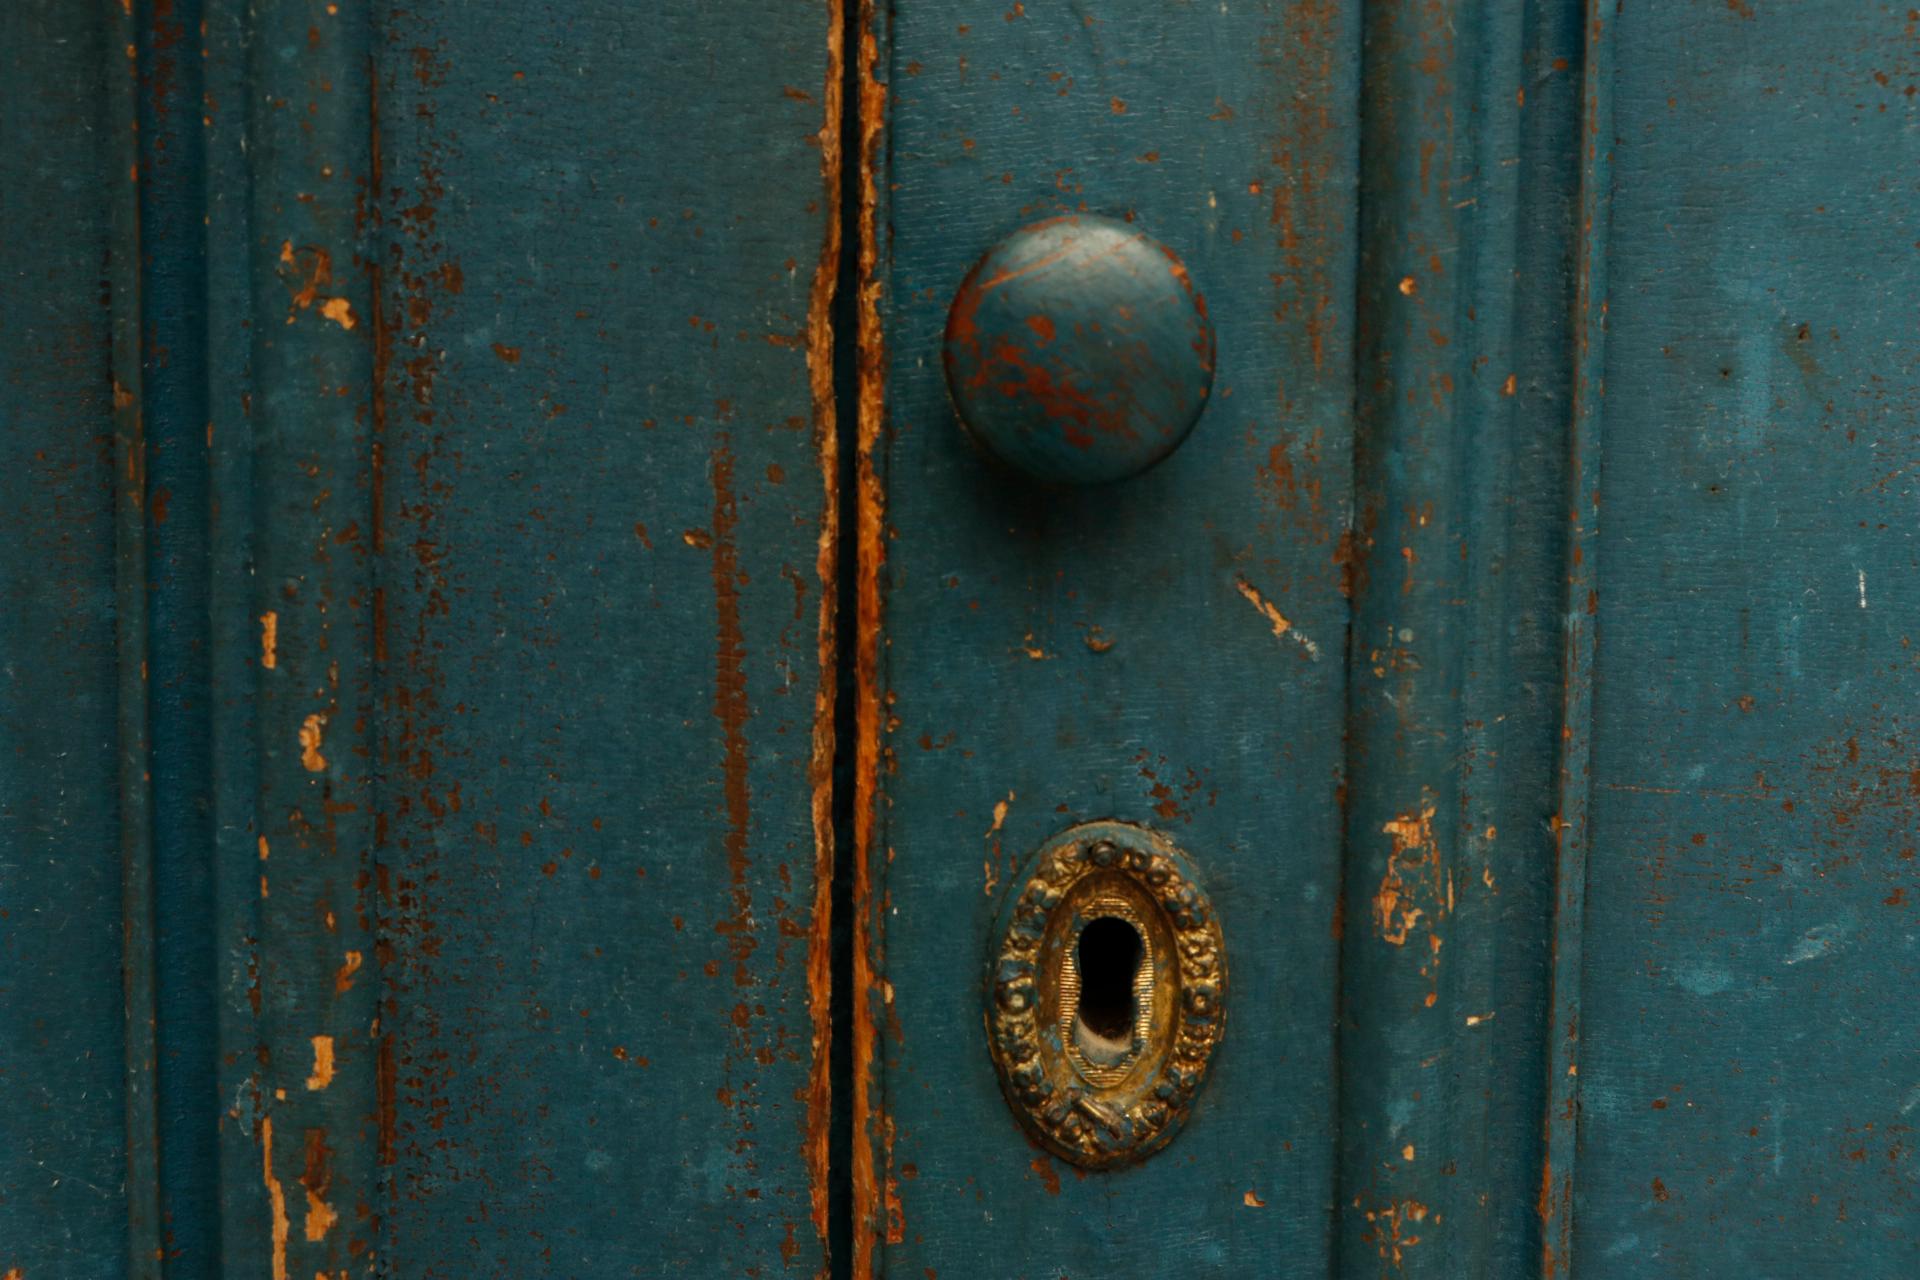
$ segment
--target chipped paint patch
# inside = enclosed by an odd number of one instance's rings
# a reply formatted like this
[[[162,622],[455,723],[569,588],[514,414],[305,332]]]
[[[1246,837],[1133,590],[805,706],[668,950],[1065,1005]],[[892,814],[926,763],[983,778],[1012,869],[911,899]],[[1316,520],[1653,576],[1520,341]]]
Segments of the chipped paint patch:
[[[335,1071],[334,1060],[334,1041],[332,1035],[321,1034],[312,1036],[313,1066],[304,1086],[310,1091],[323,1091],[332,1083]]]
[[[310,772],[323,772],[327,767],[327,761],[321,750],[323,743],[323,732],[327,719],[325,714],[315,713],[307,715],[298,733],[302,764]]]
[[[1423,925],[1430,937],[1430,947],[1437,965],[1439,939],[1432,929],[1452,908],[1452,893],[1432,827],[1436,808],[1432,791],[1423,788],[1421,803],[1382,825],[1382,831],[1391,838],[1392,847],[1381,883],[1372,898],[1372,914],[1376,935],[1393,946],[1403,946],[1412,932]]]
[[[269,1198],[270,1218],[271,1271],[272,1280],[288,1280],[287,1247],[290,1225],[283,1186],[273,1170],[273,1122],[271,1116],[263,1116],[260,1121],[263,1180]]]
[[[278,617],[275,611],[269,610],[258,616],[261,627],[261,666],[266,669],[275,669],[277,664],[277,635]]]
[[[322,315],[347,330],[354,329],[356,322],[349,300],[343,297],[334,297],[326,300],[320,307]]]

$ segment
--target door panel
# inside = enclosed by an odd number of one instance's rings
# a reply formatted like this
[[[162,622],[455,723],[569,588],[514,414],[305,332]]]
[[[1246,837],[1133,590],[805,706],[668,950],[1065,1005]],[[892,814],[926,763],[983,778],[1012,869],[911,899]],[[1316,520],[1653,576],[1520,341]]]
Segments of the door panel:
[[[1912,1141],[1920,1044],[1902,997],[1916,985],[1914,589],[1915,284],[1920,236],[1914,16],[1905,7],[1821,5],[1795,13],[1754,5],[1719,11],[1628,7],[1612,33],[1613,192],[1608,269],[1586,958],[1580,1026],[1580,1145],[1575,1187],[1575,1270],[1598,1275],[1907,1275],[1919,1255]]]
[[[1912,486],[1918,21],[1903,5],[1406,0],[567,5],[201,0],[79,6],[32,0],[5,9],[0,269],[0,969],[0,1277],[776,1275],[1907,1276],[1920,1245],[1911,1144],[1920,1055],[1902,1000],[1916,980]],[[1020,1125],[990,1057],[996,932],[1048,839],[1094,818],[1145,825],[1185,850],[1225,939],[1225,1032],[1183,1129],[1144,1161],[1094,1172],[1053,1156]],[[973,263],[1018,227],[1064,214],[1122,219],[1180,256],[1217,340],[1210,402],[1192,437],[1151,471],[1107,487],[1042,488],[985,459],[958,424],[941,362],[950,302]]]
[[[831,755],[832,445],[824,310],[834,265],[828,6],[733,6],[722,23],[707,5],[524,11],[514,23],[462,6],[396,9],[377,49],[382,240],[377,421],[381,675],[383,1005],[381,1012],[389,1267],[424,1276],[471,1252],[502,1274],[728,1274],[819,1266],[824,1243],[827,788]]]
[[[884,720],[870,861],[875,1067],[867,1081],[878,1170],[869,1222],[885,1275],[1250,1274],[1284,1255],[1305,1272],[1326,1268],[1333,1162],[1333,1021],[1337,946],[1346,602],[1339,591],[1350,490],[1357,16],[1352,6],[959,6],[919,3],[894,7],[886,64],[886,418],[874,449],[884,488],[877,584],[884,625],[874,697]],[[1036,847],[1071,823],[1116,817],[1161,829],[1191,854],[1220,917],[1230,965],[1226,1036],[1189,1126],[1161,1153],[1122,1171],[1085,1174],[1029,1145],[1000,1093],[981,1023],[992,923]],[[953,421],[939,355],[948,306],[974,259],[1020,225],[1063,212],[1127,217],[1183,258],[1219,335],[1214,397],[1193,436],[1159,468],[1115,487],[1042,493],[988,466]]]
[[[129,1170],[129,1051],[150,1072],[151,1043],[129,1046],[123,983],[121,720],[116,501],[128,440],[115,421],[115,321],[133,317],[104,303],[126,183],[101,180],[132,162],[132,138],[109,127],[130,91],[108,56],[126,37],[104,10],[49,1],[9,7],[0,18],[0,114],[10,135],[38,139],[43,151],[0,149],[0,214],[10,232],[0,239],[0,403],[8,465],[0,471],[0,1118],[0,1266],[32,1274],[121,1274],[127,1266],[131,1185],[153,1190],[151,1171]]]
[[[9,429],[7,670],[5,775],[6,1091],[0,1270],[8,1276],[730,1274],[825,1266],[834,468],[828,316],[837,240],[837,21],[827,5],[651,7],[646,13],[223,2],[28,9],[9,18],[6,311]]]

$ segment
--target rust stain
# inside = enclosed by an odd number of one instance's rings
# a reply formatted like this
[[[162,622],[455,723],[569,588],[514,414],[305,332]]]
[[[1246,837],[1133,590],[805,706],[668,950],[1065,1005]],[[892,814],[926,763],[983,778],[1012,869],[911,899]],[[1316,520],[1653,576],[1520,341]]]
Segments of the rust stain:
[[[877,75],[878,53],[874,0],[859,0],[856,75],[859,97],[860,140],[857,227],[855,535],[856,596],[853,863],[852,967],[853,971],[851,1113],[853,1134],[850,1176],[854,1222],[851,1263],[852,1280],[872,1280],[883,1207],[876,1170],[876,1141],[884,1129],[891,1161],[891,1126],[876,1114],[876,924],[879,906],[873,892],[878,853],[873,840],[881,753],[882,713],[878,658],[881,611],[880,571],[884,556],[884,493],[874,461],[884,412],[885,342],[879,307],[882,286],[878,270],[878,179],[887,94]]]
[[[332,1180],[331,1159],[333,1151],[326,1145],[324,1129],[308,1129],[305,1134],[304,1165],[301,1181],[306,1197],[306,1212],[303,1224],[303,1235],[308,1242],[321,1242],[338,1220],[338,1215],[325,1198]],[[324,1273],[316,1274],[316,1280],[325,1280]]]
[[[331,1084],[335,1073],[334,1058],[334,1041],[332,1035],[320,1034],[311,1037],[313,1056],[313,1068],[305,1083],[308,1091],[323,1091]]]
[[[1045,1154],[1034,1157],[1029,1166],[1039,1178],[1050,1196],[1057,1196],[1061,1194],[1061,1184],[1058,1172],[1054,1169],[1051,1161]]]
[[[832,806],[834,773],[838,638],[835,625],[840,539],[839,459],[832,314],[842,253],[840,194],[844,161],[841,144],[844,115],[843,79],[845,62],[843,0],[830,0],[819,141],[824,209],[822,246],[811,280],[806,335],[806,353],[816,454],[820,471],[822,511],[814,571],[819,586],[816,625],[818,679],[815,690],[809,773],[814,860],[814,890],[807,946],[807,979],[811,1029],[811,1051],[803,1128],[812,1228],[823,1249],[829,1233],[831,1108],[832,888],[836,855]],[[789,1265],[794,1254],[783,1244],[783,1257]]]
[[[1289,117],[1284,135],[1275,142],[1275,157],[1287,178],[1273,183],[1270,222],[1278,234],[1284,269],[1273,278],[1280,295],[1274,317],[1283,324],[1304,329],[1315,375],[1324,372],[1329,349],[1340,326],[1334,310],[1334,269],[1329,238],[1341,224],[1341,214],[1329,205],[1329,195],[1338,200],[1337,167],[1344,153],[1333,144],[1337,134],[1334,80],[1343,53],[1340,0],[1305,0],[1289,6],[1281,48],[1286,51],[1288,79],[1296,88],[1286,96]]]
[[[261,664],[264,669],[276,669],[277,659],[277,612],[270,610],[258,616],[261,627]]]
[[[392,1033],[381,1035],[378,1047],[376,1089],[379,1163],[384,1167],[396,1165],[397,1155],[396,1136],[397,1066]]]
[[[521,348],[511,346],[496,342],[491,345],[492,351],[504,362],[510,364],[517,364],[521,357]]]
[[[714,491],[711,576],[715,591],[716,635],[714,713],[723,730],[722,799],[726,827],[723,841],[729,877],[732,914],[719,925],[719,931],[728,936],[736,986],[749,986],[753,980],[746,964],[756,947],[748,871],[751,801],[746,725],[750,715],[745,671],[746,649],[740,609],[740,589],[744,582],[734,536],[740,514],[733,486],[734,460],[728,437],[723,434],[711,462],[711,484]]]
[[[324,726],[328,717],[321,713],[312,713],[305,718],[298,735],[302,751],[301,758],[303,766],[310,772],[323,772],[327,767],[327,760],[321,752]]]
[[[357,950],[349,950],[344,953],[343,962],[336,971],[334,979],[335,994],[343,994],[353,987],[355,975],[363,963],[363,954]]]

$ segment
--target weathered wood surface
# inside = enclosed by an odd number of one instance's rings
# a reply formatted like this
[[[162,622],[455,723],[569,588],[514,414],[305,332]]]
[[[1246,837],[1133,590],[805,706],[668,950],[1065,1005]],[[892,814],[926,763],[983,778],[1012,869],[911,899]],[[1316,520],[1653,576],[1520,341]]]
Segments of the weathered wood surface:
[[[15,6],[6,16],[5,501],[4,1008],[0,1055],[0,1275],[746,1275],[824,1267],[834,468],[828,315],[837,241],[838,16],[830,4],[628,7],[176,2]]]
[[[1920,264],[1920,20],[1908,4],[1626,6],[1612,21],[1612,167],[1600,459],[1588,888],[1579,1041],[1579,1144],[1571,1266],[1576,1275],[1907,1277],[1920,1265],[1920,1187],[1912,1129],[1920,1113],[1920,1036],[1909,1008],[1920,977],[1915,819],[1920,801],[1914,448],[1920,401],[1914,302]]]
[[[896,1276],[1231,1275],[1328,1269],[1334,1164],[1334,1050],[1346,604],[1340,591],[1350,495],[1358,6],[1335,4],[1056,6],[898,4],[878,77],[886,86],[884,318],[886,409],[875,450],[884,483],[876,568],[883,641],[872,696],[879,702],[878,811],[870,844],[875,1067],[864,1083],[877,1102],[865,1128],[877,1161],[852,1273]],[[1161,1153],[1138,1167],[1084,1176],[1029,1144],[1001,1098],[982,1032],[982,982],[999,898],[1045,838],[1075,822],[1111,816],[1159,827],[1190,853],[1221,917],[1232,975],[1225,1036],[1191,1124]],[[947,307],[974,260],[1013,229],[1049,214],[1080,211],[1133,219],[1183,258],[1220,337],[1212,401],[1190,439],[1154,471],[1114,487],[1042,494],[994,472],[953,421],[939,359]]]
[[[84,5],[25,0],[0,15],[0,219],[0,963],[0,1276],[1214,1275],[1909,1276],[1920,1261],[1912,1141],[1920,1052],[1903,1000],[1915,984],[1914,291],[1920,276],[1920,17],[1884,3],[1279,0],[1248,4],[738,6],[186,0]],[[1227,1035],[1185,1131],[1138,1168],[1082,1175],[1030,1145],[1000,1096],[982,1030],[982,975],[1001,894],[1055,830],[1108,815],[1159,827],[1191,853],[1221,918],[1232,976]],[[979,253],[1024,222],[1076,210],[1129,218],[1183,255],[1218,335],[1213,399],[1190,441],[1123,486],[1042,494],[983,464],[952,419],[939,361],[948,300]],[[848,849],[841,1051],[830,1071],[828,886],[837,786]],[[836,671],[849,686],[835,784]],[[834,1091],[850,1149],[829,1151]]]

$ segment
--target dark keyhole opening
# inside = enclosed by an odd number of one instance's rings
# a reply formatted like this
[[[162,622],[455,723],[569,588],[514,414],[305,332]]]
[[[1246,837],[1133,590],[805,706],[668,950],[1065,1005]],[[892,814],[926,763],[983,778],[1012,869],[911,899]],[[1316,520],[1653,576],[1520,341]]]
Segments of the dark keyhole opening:
[[[1133,985],[1145,948],[1138,930],[1126,920],[1114,917],[1100,917],[1086,924],[1077,943],[1076,963],[1082,981],[1077,1012],[1080,1024],[1110,1052],[1130,1051],[1137,1009]]]

